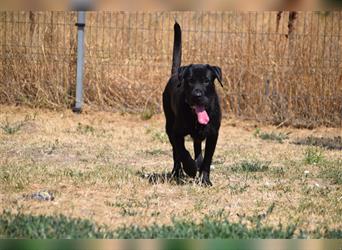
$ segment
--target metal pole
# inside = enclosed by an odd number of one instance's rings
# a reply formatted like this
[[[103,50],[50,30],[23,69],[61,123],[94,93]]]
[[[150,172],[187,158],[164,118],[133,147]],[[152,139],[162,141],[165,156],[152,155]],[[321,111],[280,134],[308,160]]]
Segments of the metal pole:
[[[79,113],[82,111],[83,93],[83,78],[84,56],[84,38],[85,16],[85,11],[79,11],[78,13],[78,17],[76,25],[78,30],[77,41],[78,39],[77,46],[77,61],[76,92],[76,98],[75,105],[72,110],[75,112]]]

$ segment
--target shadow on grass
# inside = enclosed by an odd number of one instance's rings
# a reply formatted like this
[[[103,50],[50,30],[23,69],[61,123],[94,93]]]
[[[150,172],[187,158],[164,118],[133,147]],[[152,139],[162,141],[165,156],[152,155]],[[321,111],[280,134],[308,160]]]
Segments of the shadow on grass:
[[[232,223],[224,218],[213,218],[207,217],[198,223],[188,220],[175,220],[169,225],[160,225],[154,224],[150,226],[142,226],[132,225],[121,227],[113,231],[109,230],[106,226],[100,226],[86,219],[75,219],[69,218],[63,215],[53,216],[47,216],[41,215],[37,216],[21,214],[22,213],[14,214],[5,210],[0,216],[0,238],[11,238],[44,239],[50,238],[59,239],[65,239],[70,238],[74,239],[85,238],[198,238],[206,239],[211,238],[226,238],[239,239],[264,238],[342,238],[342,230],[317,229],[314,231],[307,233],[302,230],[298,229],[296,224],[290,224],[284,228],[280,223],[277,227],[264,226],[260,221],[254,222],[252,226],[248,226],[244,223]]]
[[[324,148],[331,150],[342,150],[342,138],[341,136],[337,136],[332,138],[324,137],[316,137],[310,136],[303,139],[298,139],[291,143],[298,145],[305,145],[316,146]]]

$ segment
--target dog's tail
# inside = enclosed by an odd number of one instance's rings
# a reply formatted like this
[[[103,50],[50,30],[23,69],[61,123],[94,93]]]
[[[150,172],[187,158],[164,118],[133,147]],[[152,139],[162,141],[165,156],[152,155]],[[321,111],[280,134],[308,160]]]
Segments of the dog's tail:
[[[181,44],[181,29],[180,25],[176,22],[175,21],[174,28],[174,40],[173,51],[172,68],[171,73],[172,75],[176,73],[181,64],[182,47]]]

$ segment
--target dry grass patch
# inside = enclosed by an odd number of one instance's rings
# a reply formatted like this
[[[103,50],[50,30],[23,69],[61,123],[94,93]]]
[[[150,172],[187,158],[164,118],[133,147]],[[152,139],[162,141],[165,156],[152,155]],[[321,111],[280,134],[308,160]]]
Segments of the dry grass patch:
[[[305,162],[305,152],[310,147],[288,143],[294,138],[326,134],[337,136],[340,130],[321,128],[314,130],[303,130],[287,128],[278,130],[283,133],[291,132],[288,139],[281,144],[273,141],[265,141],[254,137],[255,124],[241,121],[224,120],[214,158],[212,174],[213,188],[204,188],[188,177],[182,184],[166,178],[150,182],[148,176],[167,177],[173,166],[171,148],[165,137],[163,116],[155,115],[147,121],[138,116],[112,113],[88,111],[81,115],[74,114],[67,110],[58,112],[1,106],[0,121],[21,121],[28,115],[36,114],[29,127],[23,126],[18,133],[10,134],[0,131],[0,211],[4,209],[25,214],[52,216],[59,214],[72,218],[88,219],[100,225],[106,225],[110,231],[121,227],[163,225],[171,225],[174,219],[190,220],[196,223],[202,223],[204,218],[222,211],[223,217],[233,223],[246,223],[247,228],[256,227],[249,219],[261,216],[263,225],[276,228],[281,223],[284,227],[297,225],[294,235],[300,235],[300,230],[337,230],[342,227],[339,217],[342,211],[341,200],[341,151],[321,149],[325,159],[314,164]],[[28,195],[45,189],[53,193],[54,201],[40,201],[24,198]],[[263,131],[275,131],[274,126],[261,127]],[[192,143],[187,139],[186,144],[189,149]],[[248,163],[248,168],[241,165]]]

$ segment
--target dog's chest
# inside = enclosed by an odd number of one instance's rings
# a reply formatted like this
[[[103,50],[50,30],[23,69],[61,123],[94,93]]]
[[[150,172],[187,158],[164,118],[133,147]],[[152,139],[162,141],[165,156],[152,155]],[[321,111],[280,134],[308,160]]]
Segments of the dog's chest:
[[[193,139],[202,141],[205,140],[209,133],[210,129],[210,125],[202,125],[197,122],[195,122],[193,127],[190,132],[190,134]]]

